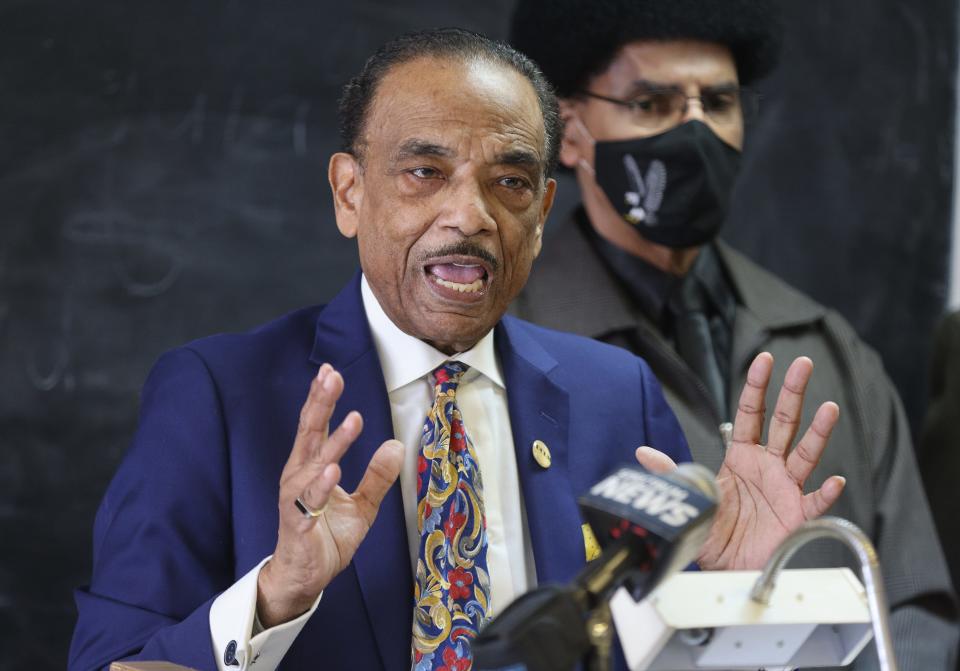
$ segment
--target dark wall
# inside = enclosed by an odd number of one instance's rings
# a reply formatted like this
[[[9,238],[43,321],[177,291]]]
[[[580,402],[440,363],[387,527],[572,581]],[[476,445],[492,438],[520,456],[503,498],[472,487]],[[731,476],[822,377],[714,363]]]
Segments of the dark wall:
[[[839,310],[880,353],[901,394],[916,432],[924,410],[933,329],[947,298],[954,153],[954,127],[957,48],[957,5],[955,0],[898,1],[852,0],[782,3],[787,29],[781,69],[763,85],[767,97],[760,123],[749,138],[741,186],[726,237],[738,247],[820,301]]]
[[[89,577],[92,513],[135,427],[138,389],[159,352],[195,337],[217,331],[242,329],[298,306],[327,300],[356,266],[354,246],[335,233],[325,174],[327,157],[336,147],[334,108],[339,87],[373,49],[390,36],[414,28],[455,24],[502,37],[510,2],[246,2],[215,0],[155,3],[6,0],[0,9],[0,454],[0,668],[62,669],[75,614],[69,590]],[[730,237],[758,259],[845,313],[880,348],[904,389],[918,389],[929,327],[943,300],[951,184],[955,8],[945,0],[815,1],[785,5],[790,20],[784,68],[765,88],[773,98],[751,141]],[[563,179],[559,211],[572,202],[574,184]]]

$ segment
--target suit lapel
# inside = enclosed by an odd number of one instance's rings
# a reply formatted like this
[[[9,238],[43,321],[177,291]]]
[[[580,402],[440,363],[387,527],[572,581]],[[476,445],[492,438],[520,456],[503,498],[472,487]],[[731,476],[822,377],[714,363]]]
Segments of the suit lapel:
[[[731,353],[731,386],[735,386],[740,380],[744,379],[747,370],[754,357],[760,352],[761,348],[769,339],[769,332],[751,311],[741,306],[737,310],[734,323]],[[731,396],[731,403],[737,403],[736,397]]]
[[[365,426],[360,436],[341,461],[343,488],[352,492],[359,483],[373,454],[382,442],[393,437],[392,417],[382,371],[363,308],[360,293],[360,273],[352,281],[324,310],[319,317],[311,361],[318,365],[328,361],[344,376],[345,388],[331,423],[331,428],[338,425],[349,411],[356,409],[362,414]],[[412,627],[413,587],[400,485],[398,481],[387,493],[371,528],[352,559],[371,629],[385,667],[390,671],[409,668],[410,642]]]
[[[497,327],[496,340],[508,392],[508,405],[518,470],[539,583],[566,582],[586,563],[580,516],[569,472],[569,393],[550,379],[549,374],[558,364],[522,327],[517,321],[507,317]],[[551,466],[543,469],[534,458],[531,446],[535,440],[542,440],[551,452]]]
[[[824,317],[826,309],[762,269],[724,243],[717,241],[716,250],[740,300],[737,310],[733,332],[731,380],[743,379],[751,361],[776,331],[810,324]]]

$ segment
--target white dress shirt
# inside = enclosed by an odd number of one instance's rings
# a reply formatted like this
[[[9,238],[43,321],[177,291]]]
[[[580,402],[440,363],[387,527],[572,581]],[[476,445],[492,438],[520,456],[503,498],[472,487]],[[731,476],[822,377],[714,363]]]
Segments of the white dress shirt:
[[[461,380],[456,396],[466,430],[476,450],[482,481],[488,540],[487,563],[491,581],[490,616],[494,616],[537,581],[520,488],[505,389],[491,331],[469,351],[449,356],[400,330],[385,314],[364,277],[361,282],[363,304],[383,372],[391,409],[395,437],[404,444],[404,458],[400,479],[411,565],[415,572],[419,543],[417,527],[417,463],[423,422],[434,401],[434,383],[431,372],[448,360],[460,361],[470,367]],[[274,670],[320,602],[320,597],[308,612],[289,622],[262,631],[256,619],[257,577],[267,558],[214,600],[210,612],[210,625],[214,651],[220,671],[235,671],[238,666],[225,666],[222,653],[231,640],[236,642],[236,659],[241,670],[252,667],[258,670]]]

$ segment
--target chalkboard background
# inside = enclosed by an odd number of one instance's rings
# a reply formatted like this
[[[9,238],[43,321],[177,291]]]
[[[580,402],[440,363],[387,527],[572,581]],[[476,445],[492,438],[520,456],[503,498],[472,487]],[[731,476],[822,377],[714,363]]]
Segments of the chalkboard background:
[[[957,46],[957,4],[949,0],[819,1],[783,4],[788,26],[781,70],[763,86],[768,100],[745,157],[744,176],[726,237],[744,251],[820,301],[839,310],[882,355],[916,429],[925,409],[928,365],[933,328],[947,300],[953,176]]]
[[[328,300],[357,263],[354,247],[335,232],[325,174],[327,157],[336,147],[334,108],[339,88],[377,45],[401,31],[454,24],[503,37],[512,1],[475,3],[292,1],[263,3],[216,0],[153,2],[0,1],[0,578],[0,669],[62,669],[75,613],[69,590],[89,577],[91,523],[96,506],[134,428],[139,386],[160,351],[215,331],[243,329],[299,306]],[[929,332],[944,302],[952,179],[956,9],[948,0],[815,0],[786,4],[788,39],[782,70],[764,86],[770,102],[750,141],[729,237],[752,255],[845,314],[882,353],[915,414],[921,410]],[[573,184],[564,178],[555,224],[574,198]]]

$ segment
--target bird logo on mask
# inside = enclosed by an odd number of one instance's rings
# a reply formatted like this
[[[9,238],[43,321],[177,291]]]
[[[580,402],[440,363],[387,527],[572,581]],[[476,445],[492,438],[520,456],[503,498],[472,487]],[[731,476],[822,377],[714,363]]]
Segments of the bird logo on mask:
[[[663,196],[667,181],[667,172],[665,164],[659,160],[652,160],[648,167],[645,180],[633,155],[627,154],[622,159],[632,190],[625,192],[624,196],[625,204],[630,208],[624,216],[626,220],[635,225],[645,221],[649,225],[655,225],[657,221],[657,213],[663,200]]]

